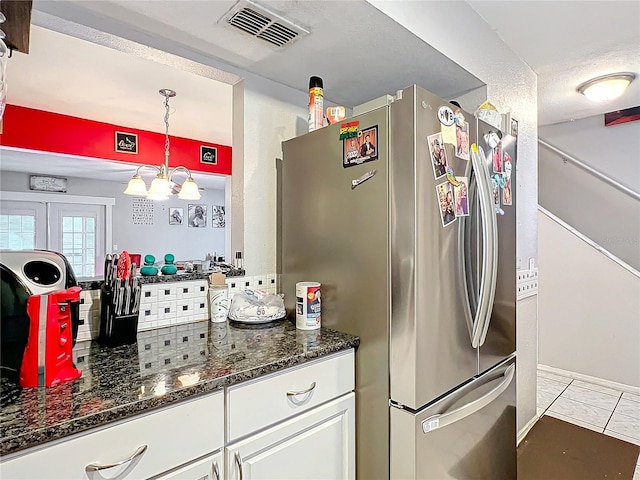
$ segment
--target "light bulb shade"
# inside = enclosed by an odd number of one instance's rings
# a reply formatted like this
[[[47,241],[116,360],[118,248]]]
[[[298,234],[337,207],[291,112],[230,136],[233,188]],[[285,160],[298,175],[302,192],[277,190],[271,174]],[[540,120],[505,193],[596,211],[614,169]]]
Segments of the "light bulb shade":
[[[137,174],[135,174],[128,183],[127,187],[124,192],[124,194],[136,196],[147,196],[148,192],[145,184],[143,179]]]
[[[585,96],[592,101],[597,102],[602,102],[612,100],[621,96],[636,76],[632,73],[619,73],[597,77],[582,84],[578,87],[577,91]]]
[[[181,189],[178,195],[178,198],[184,200],[199,200],[201,197],[198,186],[191,176],[189,176],[186,181],[182,184]]]
[[[164,200],[169,198],[172,194],[169,180],[165,177],[159,175],[152,181],[147,198],[154,200]]]

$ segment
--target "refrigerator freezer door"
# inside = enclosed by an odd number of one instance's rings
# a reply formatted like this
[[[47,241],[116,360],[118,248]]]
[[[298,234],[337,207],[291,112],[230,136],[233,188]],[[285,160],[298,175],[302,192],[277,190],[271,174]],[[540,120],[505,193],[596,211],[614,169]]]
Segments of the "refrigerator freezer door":
[[[391,479],[415,479],[434,480],[457,479],[516,480],[515,380],[515,356],[487,372],[416,415],[391,406]]]
[[[461,258],[458,247],[459,231],[462,223],[459,219],[443,222],[437,185],[449,186],[445,175],[434,168],[429,146],[442,128],[436,112],[443,106],[455,109],[456,107],[417,87],[409,87],[402,92],[402,99],[390,104],[390,176],[392,307],[390,334],[390,394],[392,401],[416,410],[477,375],[477,351],[472,345],[473,324],[469,327],[464,288],[465,280],[460,267]],[[460,178],[471,173],[471,161],[456,157],[453,144],[444,144],[447,163]],[[469,125],[470,142],[475,142],[475,123],[471,115],[464,113]]]

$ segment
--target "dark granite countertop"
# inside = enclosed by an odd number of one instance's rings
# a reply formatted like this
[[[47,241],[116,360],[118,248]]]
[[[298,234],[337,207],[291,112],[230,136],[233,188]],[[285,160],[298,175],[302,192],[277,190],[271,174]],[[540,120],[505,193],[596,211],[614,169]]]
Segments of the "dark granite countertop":
[[[360,341],[357,337],[324,328],[312,331],[299,331],[288,319],[260,325],[245,325],[234,322],[214,323],[207,321],[169,327],[139,333],[136,344],[111,348],[104,347],[95,342],[79,342],[74,348],[74,362],[83,372],[81,379],[47,388],[20,388],[8,382],[0,383],[0,455],[6,455],[147,411],[299,364],[339,351],[357,347]]]
[[[187,273],[180,271],[173,275],[164,275],[160,273],[155,276],[144,276],[138,275],[139,284],[167,283],[169,282],[186,281],[208,279],[211,274],[216,272],[213,270],[203,272],[193,272]],[[103,278],[95,278],[86,280],[78,281],[78,285],[84,290],[99,290],[103,281]],[[233,269],[226,272],[226,277],[229,278],[243,277],[246,272],[242,269]]]

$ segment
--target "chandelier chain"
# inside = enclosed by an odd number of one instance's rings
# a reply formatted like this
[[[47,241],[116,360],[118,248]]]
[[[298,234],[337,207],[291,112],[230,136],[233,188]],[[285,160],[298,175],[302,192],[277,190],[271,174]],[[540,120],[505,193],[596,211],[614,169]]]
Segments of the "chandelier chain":
[[[170,143],[168,132],[169,132],[169,117],[170,113],[169,104],[169,96],[165,96],[165,108],[166,112],[164,117],[165,127],[165,158],[168,162]]]

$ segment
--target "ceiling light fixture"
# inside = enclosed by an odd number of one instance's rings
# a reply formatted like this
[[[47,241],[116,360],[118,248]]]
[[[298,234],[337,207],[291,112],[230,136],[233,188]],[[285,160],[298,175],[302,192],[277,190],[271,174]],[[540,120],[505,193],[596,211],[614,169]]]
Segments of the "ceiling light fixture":
[[[636,75],[630,72],[621,72],[602,76],[592,79],[578,86],[577,91],[585,96],[589,99],[595,102],[602,102],[612,100],[622,95],[631,82],[635,79]]]
[[[136,172],[129,182],[124,192],[126,195],[143,196],[152,200],[166,200],[173,194],[172,189],[172,177],[178,171],[184,171],[187,175],[187,179],[181,186],[178,194],[178,198],[184,200],[199,200],[201,197],[198,186],[192,177],[190,170],[183,166],[179,166],[169,170],[170,141],[169,138],[169,98],[176,97],[176,92],[169,89],[162,89],[158,92],[165,97],[165,114],[164,118],[165,126],[165,159],[163,164],[159,167],[151,165],[141,165],[137,168]],[[145,183],[139,173],[141,169],[146,167],[154,169],[157,173],[148,191]]]

